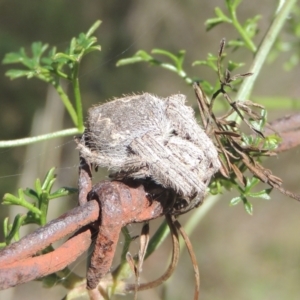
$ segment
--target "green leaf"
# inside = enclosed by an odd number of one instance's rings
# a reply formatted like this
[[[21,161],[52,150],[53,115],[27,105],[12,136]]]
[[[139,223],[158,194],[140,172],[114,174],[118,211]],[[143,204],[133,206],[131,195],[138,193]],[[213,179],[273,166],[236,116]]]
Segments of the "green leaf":
[[[261,17],[260,15],[256,15],[255,17],[247,19],[244,25],[243,26],[244,29],[247,33],[249,38],[253,38],[256,35],[258,31],[258,22]]]
[[[35,200],[38,200],[38,194],[33,189],[27,188],[24,190],[23,189],[24,194],[29,197]]]
[[[53,184],[53,178],[55,181],[56,177],[56,176],[54,172],[55,172],[55,168],[54,167],[50,169],[47,173],[45,177],[42,185],[41,190],[48,190],[49,193],[50,191],[49,186],[52,186]]]
[[[138,63],[139,62],[143,62],[144,60],[144,59],[138,56],[134,56],[132,57],[118,60],[116,64],[117,67],[124,66],[130,64]]]
[[[42,189],[40,180],[38,177],[35,182],[35,188],[38,195],[40,198],[41,192],[42,194]]]
[[[233,47],[237,48],[245,46],[245,42],[241,40],[231,40],[229,41],[228,41],[227,45],[231,47]]]
[[[21,63],[22,61],[22,55],[21,57],[20,53],[14,52],[10,52],[12,53],[7,53],[4,57],[3,61],[1,62],[4,64]]]
[[[223,19],[219,18],[213,18],[206,20],[204,24],[207,31],[211,30],[211,29],[220,24],[224,22]]]
[[[251,180],[248,176],[246,179],[246,185],[244,191],[244,193],[248,195],[248,192],[260,182],[260,180],[258,178],[254,177],[251,178]]]
[[[228,8],[228,10],[232,11],[236,11],[236,10],[238,6],[241,2],[243,0],[226,0],[226,4]]]
[[[150,52],[153,54],[158,54],[169,57],[175,64],[176,66],[178,63],[178,56],[177,56],[170,52],[162,49],[154,49]],[[185,51],[183,51],[184,53],[183,52],[183,56],[184,58]]]
[[[76,62],[77,60],[76,55],[71,55],[63,53],[57,53],[53,58],[54,61],[66,63],[71,62],[69,61]]]
[[[46,44],[43,45],[41,42],[34,42],[31,46],[33,56],[32,60],[33,60],[34,67],[38,67],[39,65],[40,58],[44,52],[45,52],[48,47],[48,45]]]
[[[7,216],[3,221],[3,229],[4,237],[6,238],[8,236],[9,232],[9,222],[8,224],[9,219]]]
[[[263,138],[263,148],[271,151],[276,149],[282,140],[283,139],[279,136],[275,134],[267,136],[264,140]]]
[[[20,188],[18,191],[18,196],[20,197],[17,197],[9,193],[7,193],[3,196],[3,200],[2,204],[5,205],[15,205],[22,206],[36,214],[40,215],[41,213],[39,209],[32,204],[28,202],[25,200],[23,190]]]
[[[14,221],[11,229],[8,236],[7,236],[5,240],[6,240],[7,245],[11,243],[11,240],[15,237],[16,240],[19,240],[16,237],[16,236],[18,237],[18,234],[19,230],[23,223],[26,217],[26,215],[17,214],[14,219]]]
[[[215,9],[215,13],[217,17],[218,17],[224,22],[226,22],[231,23],[232,21],[231,19],[227,17],[219,7],[216,7]]]
[[[101,20],[97,20],[91,27],[86,34],[87,37],[89,37],[98,29],[102,22]]]
[[[232,23],[232,20],[225,15],[222,10],[218,7],[216,7],[215,10],[215,15],[218,17],[207,19],[205,22],[205,26],[207,31],[211,30],[211,29],[220,24],[225,22],[228,23]]]
[[[10,69],[4,74],[12,80],[15,79],[22,77],[25,77],[30,78],[34,77],[36,73],[33,71],[22,70],[16,69]]]
[[[54,192],[49,195],[49,199],[51,200],[53,199],[62,197],[70,195],[78,192],[78,189],[65,187],[63,188],[61,188]]]
[[[272,189],[273,188],[268,188],[270,189],[266,189],[259,192],[251,193],[247,194],[251,197],[256,198],[261,198],[266,200],[270,200],[271,198],[269,194],[271,193]]]
[[[210,53],[208,53],[207,58],[206,60],[198,60],[193,62],[192,65],[193,66],[200,65],[204,65],[210,67],[212,69],[216,72],[217,72],[218,66],[217,68],[217,63],[218,57]]]
[[[227,67],[230,72],[231,72],[236,69],[245,65],[245,63],[237,63],[230,60],[228,62],[228,67]]]
[[[20,63],[27,67],[28,69],[32,70],[38,67],[39,67],[39,65],[40,59],[42,55],[48,47],[48,45],[47,44],[43,44],[40,42],[35,42],[31,45],[32,57],[30,58],[22,47],[19,51],[20,52],[14,52],[6,54],[3,60],[4,65],[5,64]]]
[[[239,197],[235,197],[231,199],[230,204],[230,206],[234,206],[238,204],[242,199],[240,196]]]
[[[213,85],[211,85],[208,81],[204,80],[202,81],[201,82],[201,86],[203,89],[206,95],[210,96],[214,93],[215,89]]]
[[[253,205],[246,199],[243,200],[244,204],[244,207],[246,211],[249,215],[253,215]]]
[[[97,46],[92,46],[85,50],[84,54],[86,55],[87,54],[94,51],[101,51],[101,46],[99,45]]]

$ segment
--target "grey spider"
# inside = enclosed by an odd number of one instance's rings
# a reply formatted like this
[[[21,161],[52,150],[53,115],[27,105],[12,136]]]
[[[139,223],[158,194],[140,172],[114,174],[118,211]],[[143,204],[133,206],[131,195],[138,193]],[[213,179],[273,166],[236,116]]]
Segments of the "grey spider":
[[[78,145],[81,154],[88,162],[100,167],[105,167],[109,169],[113,179],[123,180],[125,179],[146,180],[150,179],[164,188],[173,190],[178,198],[186,200],[181,202],[180,213],[186,212],[200,203],[203,199],[211,177],[219,170],[220,164],[217,151],[213,143],[196,121],[193,109],[185,105],[186,96],[178,94],[165,98],[160,98],[151,94],[146,93],[139,95],[131,95],[93,107],[89,111],[85,131]]]

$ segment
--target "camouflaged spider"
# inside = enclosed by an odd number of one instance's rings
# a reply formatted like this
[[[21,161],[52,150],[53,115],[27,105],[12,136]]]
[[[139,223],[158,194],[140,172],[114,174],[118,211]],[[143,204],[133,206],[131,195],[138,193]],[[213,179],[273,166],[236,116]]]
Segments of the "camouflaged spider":
[[[173,213],[183,213],[197,206],[203,199],[211,177],[219,170],[220,164],[217,151],[213,143],[196,122],[192,108],[185,105],[186,96],[178,94],[165,98],[160,98],[150,94],[146,93],[139,95],[131,95],[94,107],[89,110],[85,131],[78,145],[81,154],[88,162],[100,167],[108,167],[112,179],[119,180],[133,179],[138,180],[152,180],[164,189],[170,189],[175,192],[174,209]]]

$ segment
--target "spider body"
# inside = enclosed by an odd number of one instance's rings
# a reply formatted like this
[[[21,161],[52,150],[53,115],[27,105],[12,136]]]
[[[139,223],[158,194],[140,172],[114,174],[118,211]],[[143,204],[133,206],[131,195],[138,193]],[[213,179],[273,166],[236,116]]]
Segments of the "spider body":
[[[106,167],[110,170],[112,179],[123,180],[127,179],[144,180],[151,180],[163,188],[173,190],[179,199],[180,212],[186,212],[201,202],[205,194],[206,188],[212,175],[219,170],[220,164],[217,151],[213,143],[197,123],[192,108],[185,105],[185,96],[180,94],[175,95],[165,98],[160,98],[151,94],[145,93],[140,95],[133,95],[111,101],[94,107],[89,110],[86,129],[78,146],[83,157],[89,162],[101,167]]]

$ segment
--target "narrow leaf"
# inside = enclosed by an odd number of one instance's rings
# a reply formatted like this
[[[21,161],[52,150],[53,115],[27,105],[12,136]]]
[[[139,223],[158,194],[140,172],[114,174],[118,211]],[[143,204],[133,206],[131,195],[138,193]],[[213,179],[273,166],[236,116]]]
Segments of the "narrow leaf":
[[[266,200],[270,200],[271,198],[269,194],[271,193],[272,189],[273,188],[268,188],[270,189],[266,189],[259,192],[253,193],[249,193],[248,196],[255,198],[261,198]]]
[[[101,20],[97,20],[91,27],[86,34],[87,37],[89,37],[98,29],[102,22]]]
[[[247,199],[245,200],[244,201],[244,207],[246,211],[249,215],[252,215],[253,213],[253,206]]]
[[[236,205],[242,200],[240,196],[239,197],[235,197],[231,199],[230,204],[230,206],[235,206]]]

